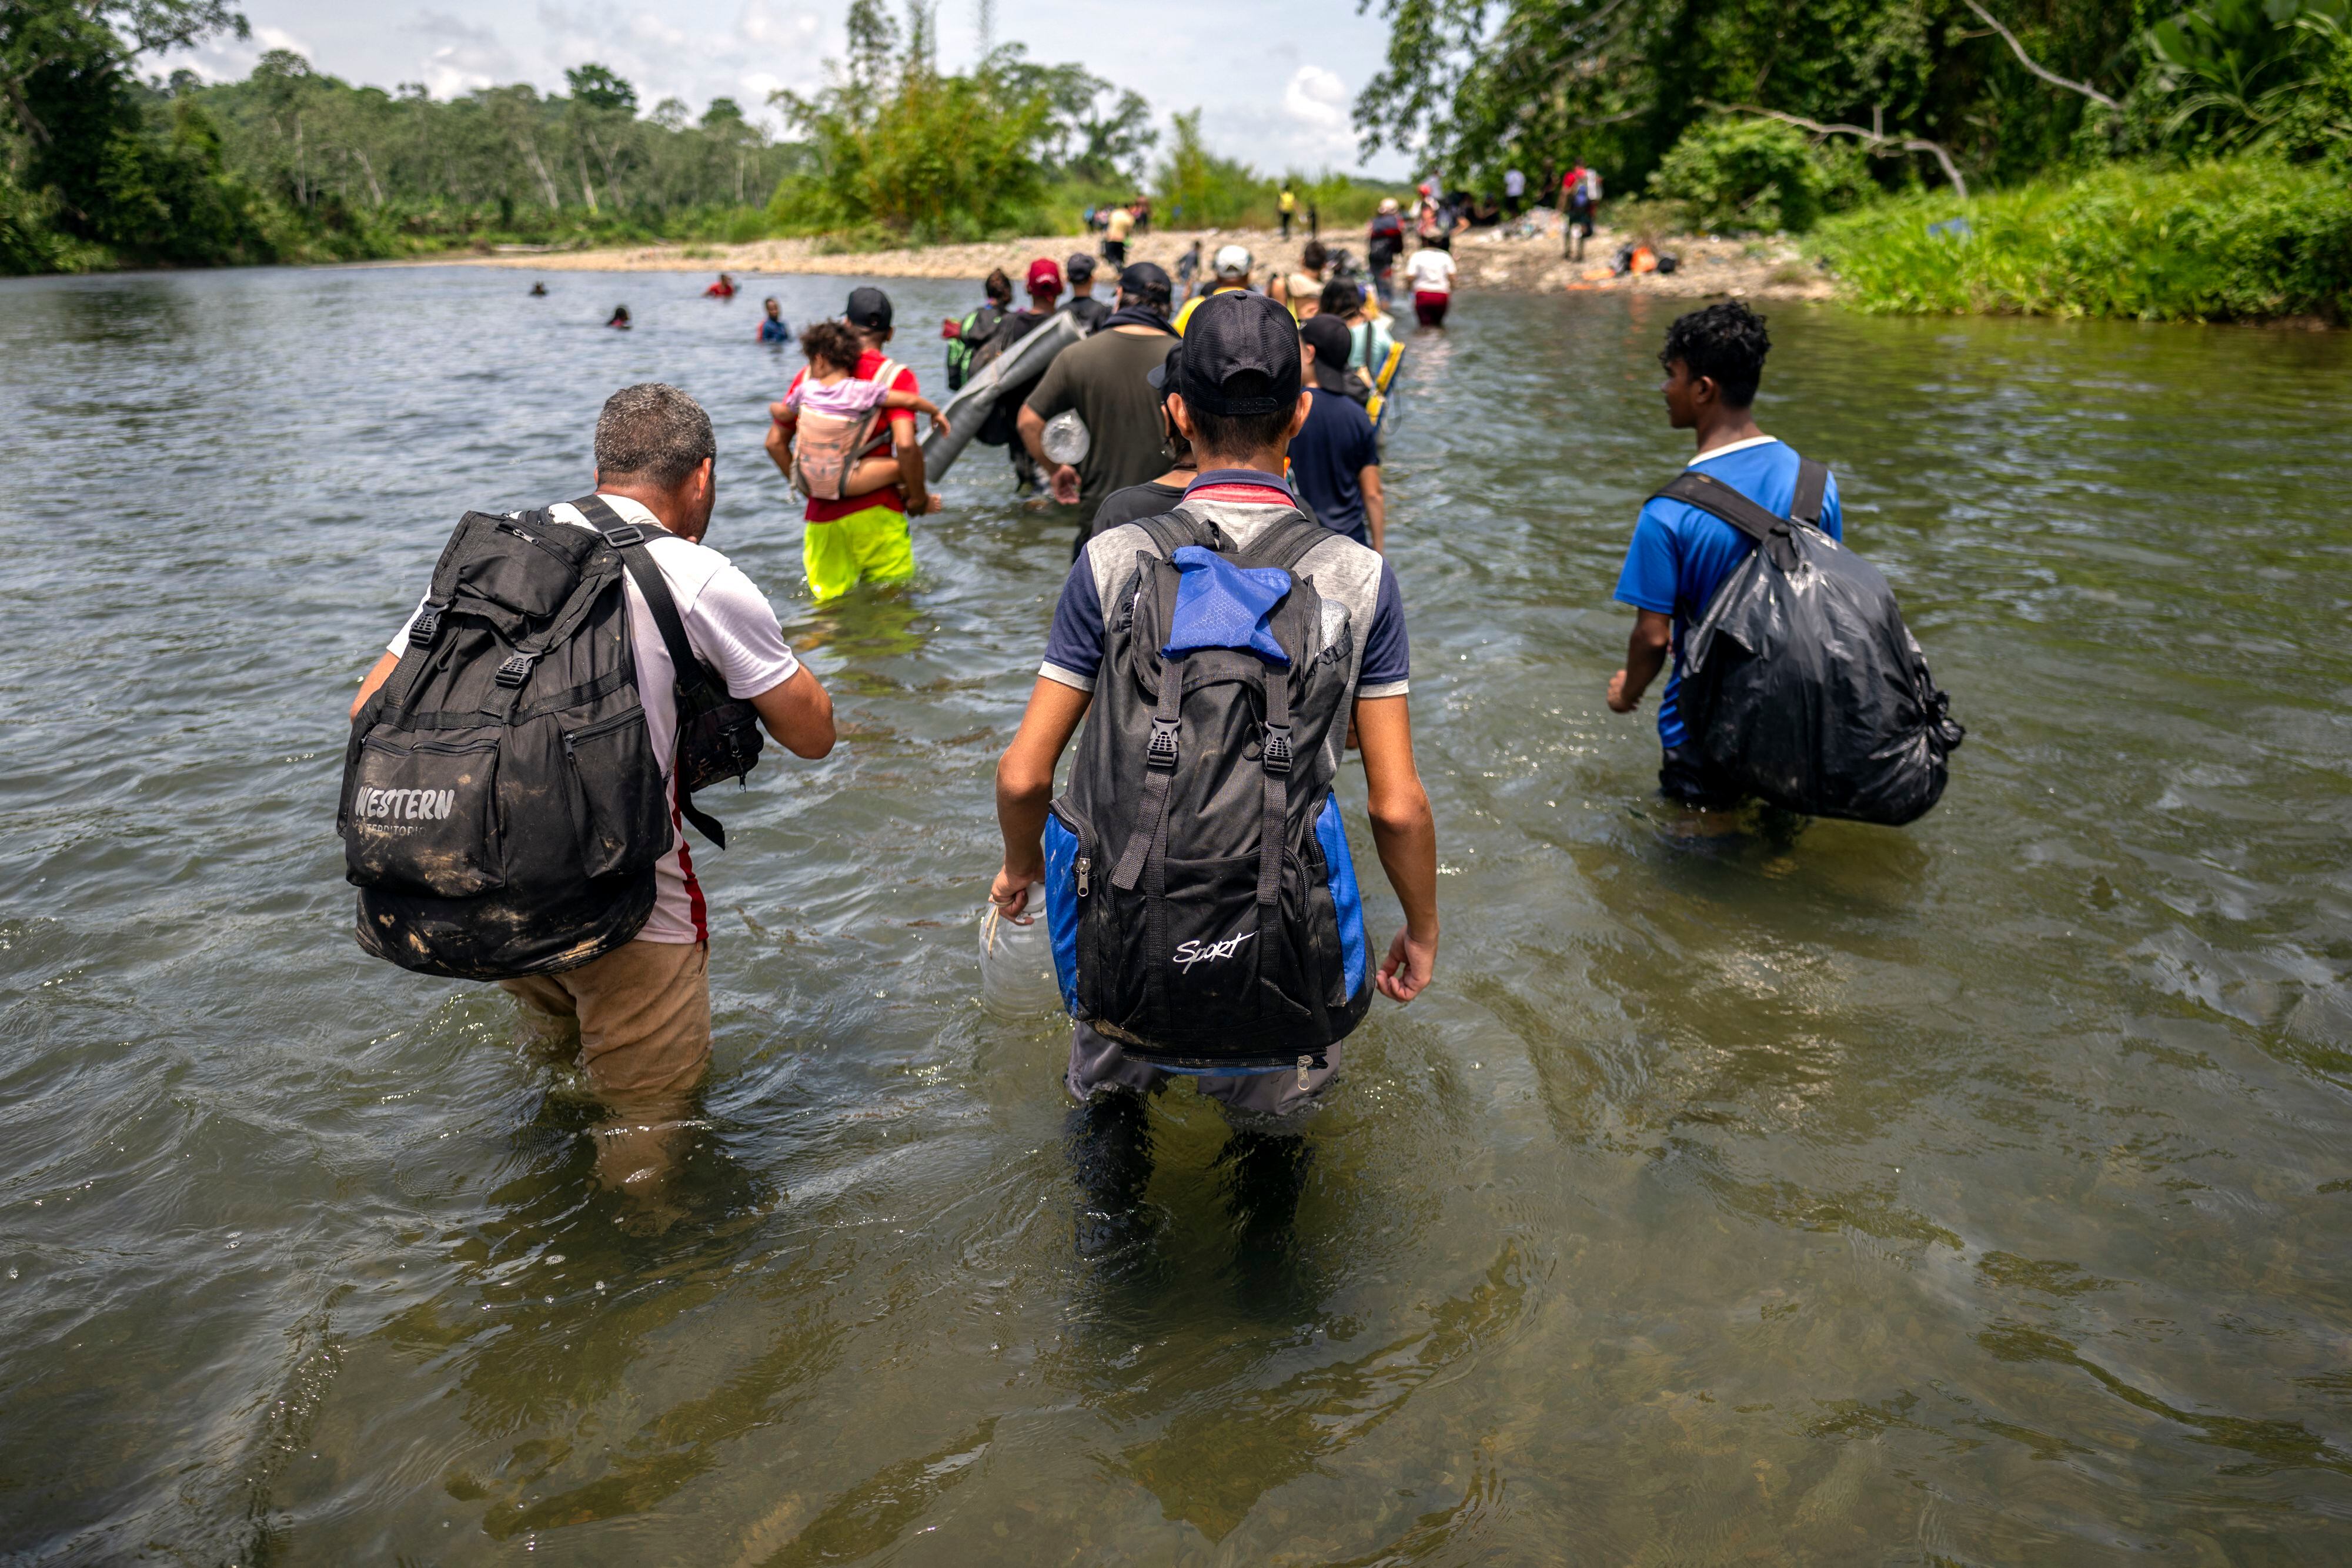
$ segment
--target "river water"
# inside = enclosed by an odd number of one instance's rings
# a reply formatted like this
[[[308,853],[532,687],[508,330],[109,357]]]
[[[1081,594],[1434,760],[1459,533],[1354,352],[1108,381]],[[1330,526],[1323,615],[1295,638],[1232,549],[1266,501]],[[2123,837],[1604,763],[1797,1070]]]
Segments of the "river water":
[[[1150,1239],[1107,1262],[1078,1254],[1055,1022],[997,1022],[979,1009],[974,924],[996,852],[988,779],[1028,688],[1068,553],[1066,523],[1013,510],[1001,455],[975,450],[918,537],[919,582],[815,609],[798,582],[799,525],[756,442],[793,359],[751,343],[754,303],[707,304],[687,275],[602,277],[417,267],[0,284],[0,1559],[21,1563],[1152,1563],[2335,1562],[2352,1552],[2352,544],[2342,486],[2352,338],[2120,324],[1896,320],[1780,306],[1762,422],[1841,472],[1850,539],[1885,569],[1970,734],[1945,804],[1902,832],[1830,823],[1688,843],[1652,802],[1654,733],[1601,700],[1630,618],[1609,596],[1637,500],[1687,452],[1660,417],[1651,354],[1673,307],[1633,298],[1465,297],[1444,337],[1414,339],[1389,453],[1392,549],[1411,616],[1419,750],[1440,825],[1445,935],[1436,985],[1408,1009],[1378,1002],[1302,1152],[1296,1215],[1271,1226],[1213,1106],[1178,1088],[1154,1105]],[[712,905],[716,1077],[666,1230],[593,1187],[580,1093],[530,1060],[499,993],[402,974],[358,953],[332,826],[344,705],[461,512],[577,493],[602,396],[638,378],[675,380],[707,401],[725,453],[713,541],[759,580],[840,706],[844,744],[815,766],[771,753],[703,867]],[[894,281],[906,353],[936,385],[934,321],[968,290]],[[841,279],[768,281],[794,321],[840,306]]]

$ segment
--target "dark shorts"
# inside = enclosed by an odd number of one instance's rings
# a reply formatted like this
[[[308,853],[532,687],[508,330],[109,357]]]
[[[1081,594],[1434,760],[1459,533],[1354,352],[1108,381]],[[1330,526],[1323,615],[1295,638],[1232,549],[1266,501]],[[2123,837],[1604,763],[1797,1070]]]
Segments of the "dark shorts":
[[[1593,209],[1588,205],[1571,203],[1569,224],[1589,239],[1594,232]]]
[[[1128,246],[1126,242],[1107,239],[1102,242],[1102,252],[1105,262],[1115,272],[1122,270],[1126,265]]]
[[[1717,776],[1690,747],[1665,747],[1659,774],[1660,790],[1669,800],[1692,808],[1720,810],[1738,806],[1745,797],[1738,786]]]

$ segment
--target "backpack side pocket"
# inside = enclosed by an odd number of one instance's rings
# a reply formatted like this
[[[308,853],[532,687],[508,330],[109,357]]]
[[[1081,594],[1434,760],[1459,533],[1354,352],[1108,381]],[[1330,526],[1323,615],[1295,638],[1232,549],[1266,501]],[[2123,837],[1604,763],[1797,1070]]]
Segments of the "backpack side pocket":
[[[639,706],[562,734],[562,745],[571,778],[583,873],[590,878],[635,873],[651,867],[670,849],[673,833],[658,766],[654,762],[645,713]]]

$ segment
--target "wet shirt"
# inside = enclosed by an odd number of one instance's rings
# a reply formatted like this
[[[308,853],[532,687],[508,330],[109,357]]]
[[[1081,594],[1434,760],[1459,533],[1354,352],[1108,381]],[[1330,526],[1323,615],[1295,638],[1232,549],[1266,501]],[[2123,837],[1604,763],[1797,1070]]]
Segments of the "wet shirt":
[[[1081,513],[1090,517],[1112,492],[1155,478],[1168,467],[1160,415],[1160,394],[1146,379],[1150,371],[1163,364],[1175,340],[1159,332],[1132,332],[1116,329],[1093,335],[1059,352],[1024,404],[1044,421],[1074,408],[1087,428],[1090,446],[1079,465]]]
[[[807,497],[803,518],[809,522],[829,522],[878,506],[904,513],[907,504],[903,487],[894,483],[880,489],[836,500]],[[914,416],[906,410],[889,411],[890,417],[877,422],[875,441],[859,456],[859,460],[889,455],[893,450],[891,429],[903,417],[911,428]],[[871,380],[878,374],[887,356],[868,350],[862,352],[854,374],[861,380]],[[902,367],[886,390],[911,393],[919,392],[919,382],[912,370]],[[804,366],[788,387],[785,401],[791,402],[808,374]]]
[[[1619,602],[1674,618],[1672,666],[1660,704],[1658,727],[1663,746],[1672,749],[1686,740],[1678,706],[1685,635],[1689,626],[1702,616],[1717,590],[1756,547],[1747,534],[1707,513],[1682,502],[1653,498],[1641,511],[1614,594]],[[1761,436],[1723,447],[1693,459],[1686,466],[1699,468],[1777,515],[1785,517],[1793,502],[1800,455],[1776,438]],[[1842,539],[1842,514],[1834,476],[1827,486],[1820,525],[1831,538]]]
[[[646,507],[628,497],[605,494],[604,498],[623,521],[648,527],[646,546],[674,600],[692,651],[719,674],[731,697],[754,698],[789,681],[800,667],[766,599],[747,576],[716,550],[665,532],[650,532],[659,522]],[[656,868],[656,906],[637,939],[669,945],[708,940],[707,911],[677,808],[674,776],[677,729],[676,677],[667,647],[634,579],[624,577],[632,648],[649,742],[660,763],[671,806],[673,842]],[[590,525],[567,502],[550,508],[553,521],[584,528]],[[404,652],[414,612],[387,647],[395,656]]]
[[[763,318],[759,329],[759,340],[762,343],[789,341],[791,336],[789,325],[780,318]]]
[[[1318,386],[1309,389],[1312,401],[1309,417],[1289,447],[1291,476],[1297,491],[1322,526],[1362,543],[1368,543],[1361,470],[1379,465],[1380,456],[1372,423],[1363,408],[1352,399]]]
[[[1295,569],[1297,576],[1313,577],[1319,595],[1346,612],[1349,627],[1364,629],[1353,641],[1351,681],[1356,700],[1404,695],[1409,691],[1409,644],[1401,594],[1393,571],[1384,558],[1339,534],[1310,548]],[[1082,691],[1093,692],[1103,656],[1108,625],[1105,609],[1132,580],[1137,552],[1153,548],[1143,529],[1131,524],[1099,531],[1072,567],[1056,606],[1041,676]],[[1198,476],[1187,491],[1185,508],[1214,521],[1228,537],[1244,546],[1272,522],[1294,509],[1277,476],[1249,470],[1215,470]]]

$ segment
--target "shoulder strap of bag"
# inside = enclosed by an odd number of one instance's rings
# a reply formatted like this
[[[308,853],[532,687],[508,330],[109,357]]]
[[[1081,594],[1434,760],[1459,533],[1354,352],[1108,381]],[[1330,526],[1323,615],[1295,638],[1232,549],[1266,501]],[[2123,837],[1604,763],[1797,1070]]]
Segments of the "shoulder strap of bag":
[[[668,532],[657,524],[650,530],[644,526],[625,523],[599,496],[592,494],[572,503],[606,541],[618,549],[629,576],[636,584],[659,631],[672,664],[677,690],[676,746],[683,744],[690,698],[716,699],[723,696],[704,664],[694,653],[667,580],[645,543],[649,532]],[[680,814],[710,841],[721,849],[725,847],[724,826],[694,805],[690,792],[680,785],[676,793]]]
[[[608,543],[619,549],[625,569],[646,601],[672,662],[677,684],[695,689],[711,685],[709,672],[693,650],[666,579],[644,542],[652,532],[667,533],[667,528],[625,523],[599,496],[591,495],[572,503]]]
[[[1697,507],[1748,535],[1784,571],[1795,566],[1795,550],[1790,536],[1790,520],[1776,515],[1731,486],[1698,470],[1687,469],[1652,495],[1651,499],[1670,499]]]
[[[1825,501],[1829,472],[1825,465],[1810,459],[1801,459],[1790,516],[1791,520],[1818,528]]]

